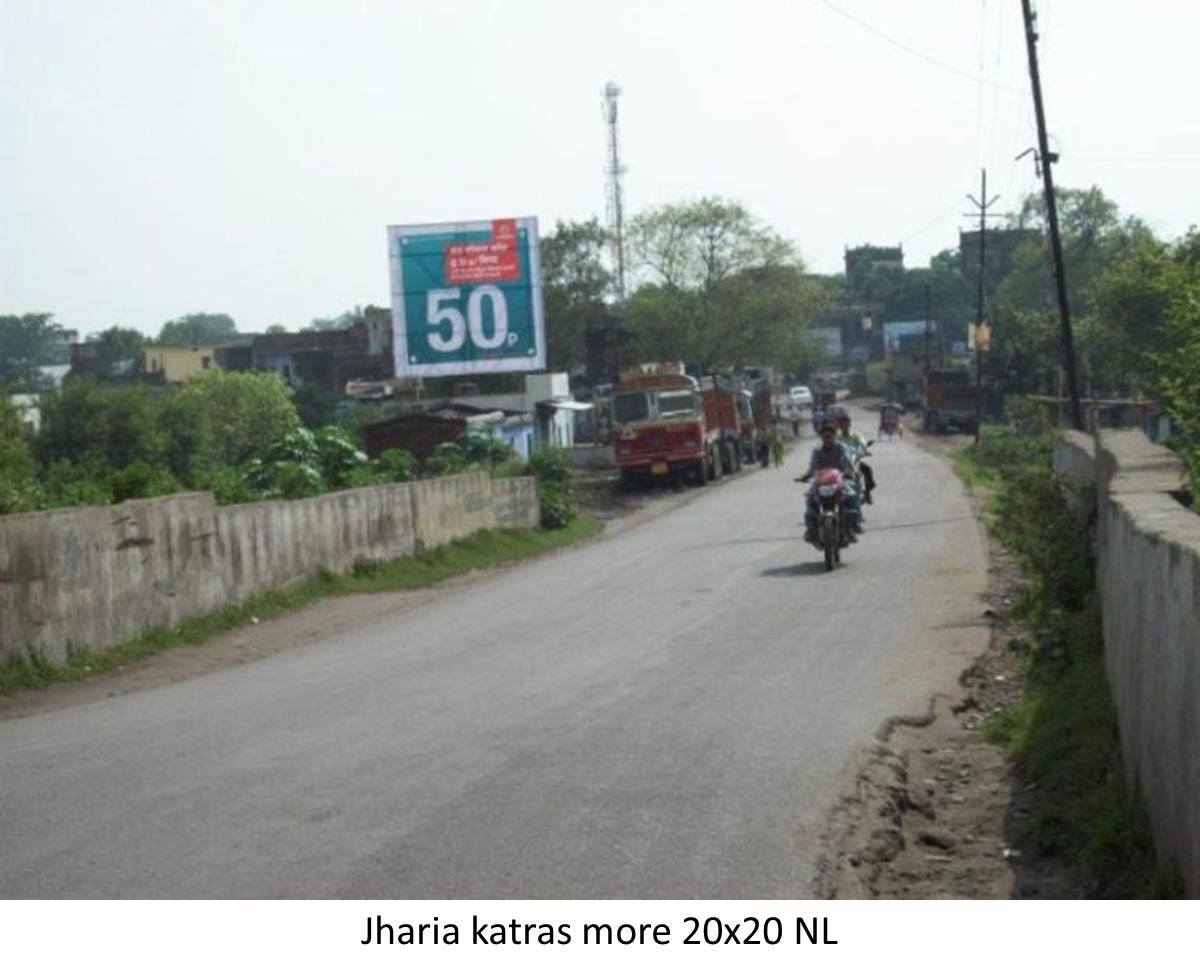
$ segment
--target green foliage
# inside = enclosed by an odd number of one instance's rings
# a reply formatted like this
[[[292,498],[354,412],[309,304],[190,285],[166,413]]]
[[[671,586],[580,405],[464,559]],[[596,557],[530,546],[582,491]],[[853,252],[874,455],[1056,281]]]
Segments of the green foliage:
[[[631,255],[648,277],[628,299],[625,322],[632,335],[633,355],[640,360],[684,359],[711,368],[767,362],[785,364],[808,358],[804,332],[826,300],[825,291],[813,278],[803,274],[803,266],[789,243],[734,202],[714,197],[655,207],[636,216],[630,225]]]
[[[491,433],[475,429],[468,432],[465,449],[465,456],[469,465],[484,465],[490,472],[494,471],[497,465],[507,462],[516,456],[515,450],[508,444]]]
[[[1187,467],[1193,506],[1200,506],[1200,277],[1182,285],[1170,304],[1167,315],[1167,324],[1177,344],[1173,351],[1161,354],[1157,359],[1160,375],[1159,382],[1177,433],[1177,448]]]
[[[210,464],[198,470],[190,485],[196,490],[212,492],[218,505],[228,505],[252,502],[264,499],[265,492],[254,487],[246,480],[241,469],[224,464]]]
[[[544,528],[560,528],[566,526],[579,515],[579,503],[573,477],[569,454],[565,450],[552,447],[545,447],[538,450],[530,457],[529,470],[537,479],[537,489],[541,523]]]
[[[325,318],[319,317],[311,320],[308,326],[300,328],[299,332],[304,333],[333,330],[345,330],[362,324],[366,321],[362,306],[357,306],[336,316]]]
[[[1078,367],[1082,388],[1106,394],[1124,395],[1153,382],[1146,357],[1159,343],[1156,326],[1166,297],[1156,279],[1165,250],[1138,218],[1121,218],[1118,207],[1096,187],[1058,190],[1058,204],[1069,305],[1075,326]],[[1045,233],[1044,204],[1040,194],[1027,199],[1016,224],[1041,233],[1016,249],[1012,269],[1001,284],[992,304],[993,350],[988,356],[989,372],[1009,392],[1056,391],[1062,361],[1059,316]]]
[[[15,482],[29,477],[32,473],[33,466],[26,435],[17,410],[6,397],[0,394],[0,482]]]
[[[68,459],[54,460],[42,469],[39,477],[40,497],[33,506],[38,509],[50,507],[103,506],[113,502],[111,486],[106,478],[103,464],[73,461]]]
[[[301,425],[288,386],[276,374],[244,372],[207,372],[190,379],[176,390],[190,417],[203,418],[210,435],[214,462],[237,466],[265,453],[272,444]]]
[[[139,460],[110,475],[109,480],[112,502],[117,503],[130,499],[137,499],[163,496],[179,492],[183,488],[167,470]]]
[[[228,314],[190,313],[165,323],[161,329],[158,338],[159,343],[172,346],[195,346],[212,344],[236,335],[237,331],[235,321]]]
[[[349,432],[330,425],[315,432],[298,426],[271,444],[263,455],[250,461],[244,471],[245,483],[265,497],[299,498],[370,482],[376,482],[364,454],[357,448]]]
[[[43,387],[38,370],[40,366],[65,362],[67,357],[62,338],[62,330],[50,313],[29,313],[20,315],[0,315],[0,389],[36,391]]]
[[[293,392],[294,403],[301,423],[305,428],[316,429],[324,426],[340,424],[338,417],[338,397],[336,393],[322,386],[309,383],[305,383],[296,387]]]
[[[359,448],[351,433],[335,426],[325,426],[315,432],[315,438],[319,464],[326,486],[332,489],[341,489],[350,485],[349,476],[353,471],[367,464],[367,457]]]
[[[442,476],[460,472],[468,467],[469,461],[462,446],[453,442],[444,442],[437,445],[434,450],[426,459],[424,467],[426,472],[432,476]]]
[[[38,458],[45,467],[59,460],[87,466],[94,473],[121,469],[139,460],[159,466],[167,456],[167,436],[158,423],[158,410],[167,393],[163,390],[135,384],[105,384],[96,380],[68,378],[60,390],[45,393],[41,398],[42,426],[35,443]]]
[[[596,218],[584,222],[557,222],[554,233],[542,238],[540,244],[547,339],[548,366],[552,370],[571,370],[585,361],[585,336],[588,328],[605,324],[608,314],[604,298],[612,287],[612,277],[603,261],[610,238]]]
[[[393,448],[384,451],[374,462],[375,468],[385,482],[407,482],[415,478],[418,470],[418,462],[415,456],[407,450],[399,448]]]
[[[114,326],[91,338],[97,345],[97,367],[102,375],[110,377],[137,374],[141,369],[142,355],[146,339],[137,330]]]

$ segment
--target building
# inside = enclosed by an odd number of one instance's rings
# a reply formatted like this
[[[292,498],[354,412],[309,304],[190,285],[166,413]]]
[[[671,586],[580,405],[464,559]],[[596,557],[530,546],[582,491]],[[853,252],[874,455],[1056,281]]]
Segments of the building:
[[[448,442],[462,442],[471,431],[483,431],[511,446],[520,458],[527,459],[535,446],[533,419],[530,414],[497,410],[486,410],[454,403],[445,403],[437,408],[395,416],[366,425],[362,431],[368,456],[376,458],[388,449],[405,449],[423,463],[439,445]]]
[[[815,326],[820,334],[819,342],[832,360],[846,367],[865,363],[872,352],[878,354],[879,350],[873,350],[872,340],[877,334],[876,326],[881,318],[883,304],[853,303],[831,306],[817,314]],[[834,331],[837,335],[836,344],[833,339]]]
[[[879,269],[890,269],[903,270],[905,265],[902,246],[880,246],[866,244],[853,248],[844,248],[845,275],[848,284],[855,282],[861,274]]]
[[[941,343],[938,322],[920,320],[918,321],[895,321],[885,322],[882,327],[886,350],[890,354],[906,354],[923,358],[928,343],[933,357],[937,358]]]
[[[476,408],[497,409],[531,415],[535,421],[535,445],[565,448],[574,445],[576,413],[592,411],[592,404],[572,400],[568,376],[564,373],[525,374],[523,391],[505,394],[459,396],[460,400]]]
[[[213,345],[180,346],[148,345],[143,348],[141,372],[148,380],[169,384],[180,383],[217,367],[217,348]]]

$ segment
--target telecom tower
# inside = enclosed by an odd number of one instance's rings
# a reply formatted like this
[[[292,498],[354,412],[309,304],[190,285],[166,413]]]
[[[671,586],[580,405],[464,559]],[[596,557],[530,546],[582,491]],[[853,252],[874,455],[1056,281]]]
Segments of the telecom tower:
[[[604,88],[604,117],[607,131],[606,192],[606,217],[612,238],[613,258],[615,277],[616,299],[621,303],[625,297],[625,261],[623,235],[623,206],[622,177],[626,171],[620,160],[618,126],[618,99],[622,90],[615,82],[608,82]]]

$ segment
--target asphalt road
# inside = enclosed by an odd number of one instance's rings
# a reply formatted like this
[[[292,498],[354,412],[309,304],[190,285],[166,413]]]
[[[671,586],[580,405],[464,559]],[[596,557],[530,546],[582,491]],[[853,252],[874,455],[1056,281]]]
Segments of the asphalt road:
[[[947,690],[984,641],[977,596],[984,587],[985,551],[965,498],[945,462],[900,441],[874,449],[881,488],[864,537],[832,574],[802,539],[802,494],[791,478],[802,469],[808,443],[783,466],[689,492],[687,505],[594,543],[532,562],[337,638],[226,671],[109,700],[0,723],[0,897],[375,897],[398,898],[804,897],[811,894],[823,823],[881,722],[890,716],[923,712],[934,690]]]

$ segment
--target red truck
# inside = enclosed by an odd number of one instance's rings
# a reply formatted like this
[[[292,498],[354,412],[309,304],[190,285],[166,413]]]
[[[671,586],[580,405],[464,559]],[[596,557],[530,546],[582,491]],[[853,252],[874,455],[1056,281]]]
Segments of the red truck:
[[[973,383],[968,370],[959,368],[933,369],[926,372],[923,396],[923,429],[929,433],[944,433],[952,430],[974,434],[978,428],[979,414],[979,388]]]
[[[708,429],[718,431],[718,453],[722,470],[727,473],[740,470],[745,454],[743,446],[748,421],[749,429],[753,431],[753,419],[749,417],[749,400],[738,387],[719,377],[713,376],[702,379],[700,388]]]
[[[635,484],[650,478],[673,475],[686,477],[702,485],[723,473],[720,424],[706,411],[698,381],[687,375],[680,364],[667,363],[646,366],[624,373],[614,386],[611,405],[614,454],[624,483]]]

